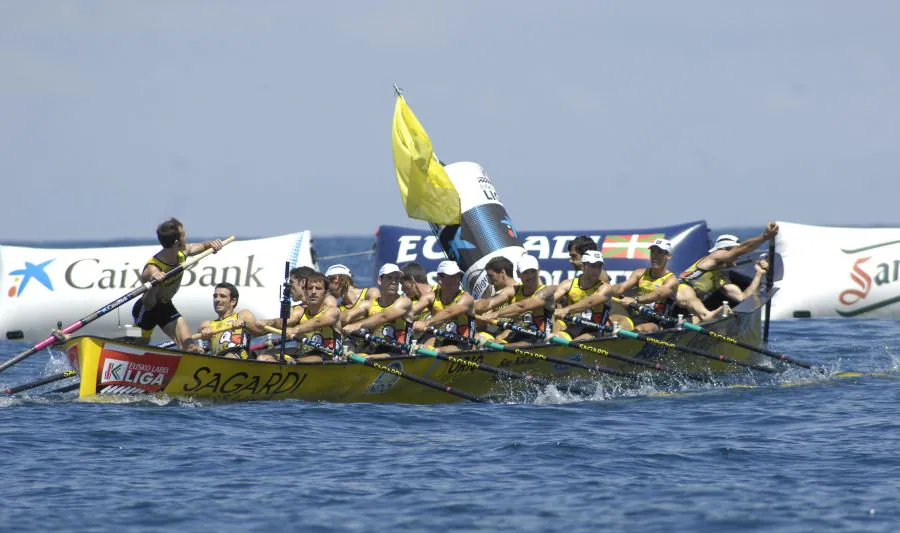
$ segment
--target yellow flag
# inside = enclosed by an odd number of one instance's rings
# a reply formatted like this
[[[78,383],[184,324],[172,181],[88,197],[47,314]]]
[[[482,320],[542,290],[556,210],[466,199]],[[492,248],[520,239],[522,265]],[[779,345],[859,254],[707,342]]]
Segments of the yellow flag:
[[[392,136],[393,154],[398,185],[409,217],[444,225],[459,224],[461,215],[459,196],[444,168],[435,157],[430,139],[402,96],[398,96],[393,119]]]

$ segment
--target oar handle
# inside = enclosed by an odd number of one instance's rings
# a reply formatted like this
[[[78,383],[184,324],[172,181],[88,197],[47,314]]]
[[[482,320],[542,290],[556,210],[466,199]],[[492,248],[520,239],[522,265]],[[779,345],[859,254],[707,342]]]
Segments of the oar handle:
[[[154,279],[144,283],[128,293],[75,322],[61,329],[62,333],[69,334],[78,330],[147,291],[151,288],[181,273],[209,255],[216,252],[212,248],[191,257],[165,274],[161,279]],[[58,342],[57,336],[51,335],[24,352],[14,357],[0,365],[0,372],[39,351]],[[235,240],[236,236],[230,236],[222,241],[224,247]]]
[[[459,343],[465,344],[471,346],[478,346],[478,341],[475,339],[430,326],[425,330],[433,335]]]
[[[232,323],[218,328],[213,328],[210,334],[213,335],[238,328],[243,326],[243,324]],[[199,340],[204,338],[204,334],[199,332],[194,334],[189,338],[192,340]]]

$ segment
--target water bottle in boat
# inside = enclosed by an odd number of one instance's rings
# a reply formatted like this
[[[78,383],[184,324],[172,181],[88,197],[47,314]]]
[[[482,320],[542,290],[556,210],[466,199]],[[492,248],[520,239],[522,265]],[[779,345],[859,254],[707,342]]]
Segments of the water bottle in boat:
[[[721,315],[722,317],[726,317],[730,315],[731,313],[730,305],[728,301],[724,299],[722,306],[722,311]]]
[[[464,272],[462,286],[477,298],[493,294],[484,268],[488,261],[497,255],[503,255],[516,265],[523,254],[527,253],[493,184],[480,165],[472,162],[457,162],[444,167],[459,195],[461,207],[461,224],[446,226],[430,224],[432,229],[448,258],[455,261]]]

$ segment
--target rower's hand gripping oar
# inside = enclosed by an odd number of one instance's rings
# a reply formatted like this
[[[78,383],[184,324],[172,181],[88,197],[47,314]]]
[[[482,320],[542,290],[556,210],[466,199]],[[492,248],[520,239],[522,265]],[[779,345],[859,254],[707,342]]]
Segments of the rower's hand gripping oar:
[[[704,328],[689,321],[684,321],[680,326],[686,329],[700,333],[714,339],[741,347],[754,352],[807,369],[814,369],[813,365],[804,361],[794,359],[788,356],[729,337]],[[636,304],[631,306],[643,315],[648,317],[660,324],[669,327],[675,327],[679,326],[679,322],[677,319],[660,315],[647,306]],[[621,299],[613,298],[614,301],[621,301]]]
[[[437,390],[477,403],[483,403],[484,399],[466,392],[417,375],[411,374],[399,369],[385,365],[351,352],[345,355],[350,361],[374,368],[380,371],[389,373],[414,382],[427,387]],[[320,344],[307,338],[303,338],[301,342],[310,347],[328,354],[334,356],[340,355]]]
[[[69,334],[78,330],[154,287],[181,273],[209,255],[217,251],[209,249],[199,254],[191,257],[165,274],[162,278],[148,281],[131,291],[61,330],[63,334]],[[0,365],[0,372],[53,344],[60,340],[55,335],[51,335],[27,350]],[[223,247],[234,241],[237,237],[231,236],[221,242]]]
[[[413,355],[429,357],[453,363],[488,372],[499,376],[527,381],[543,387],[550,384],[549,380],[469,360],[411,344],[403,344],[398,341],[384,338],[368,333],[356,332],[350,334],[374,343],[399,349]],[[443,336],[429,330],[437,336]]]

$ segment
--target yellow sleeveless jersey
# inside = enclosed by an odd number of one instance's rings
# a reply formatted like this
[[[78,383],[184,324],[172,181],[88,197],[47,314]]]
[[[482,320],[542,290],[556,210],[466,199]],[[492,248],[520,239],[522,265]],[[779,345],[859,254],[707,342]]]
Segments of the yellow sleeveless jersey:
[[[565,295],[570,305],[595,294],[604,284],[603,280],[599,280],[592,286],[584,289],[581,285],[582,276],[579,276],[573,280],[570,288]],[[606,308],[606,304],[600,304],[580,312],[580,316],[584,319],[597,322],[603,315]]]
[[[327,348],[331,349],[335,349],[335,341],[336,337],[334,329],[330,326],[322,326],[302,335],[314,342],[322,345]],[[301,323],[320,317],[330,308],[324,306],[316,315],[309,315],[309,308],[305,309],[299,321]]]
[[[401,343],[406,342],[406,338],[408,323],[404,318],[400,317],[388,322],[380,325],[375,328],[374,334],[378,336],[384,337],[396,340]],[[368,311],[368,316],[372,316],[386,311],[399,302],[399,296],[393,303],[385,307],[381,303],[381,298],[377,298],[373,301],[371,306]]]
[[[210,346],[210,355],[217,355],[221,352],[227,349],[242,346],[245,339],[243,332],[243,328],[236,328],[216,334],[209,340]],[[234,313],[221,319],[211,321],[209,327],[214,330],[234,324],[238,319],[238,313]],[[236,353],[243,359],[248,358],[248,354],[244,349]]]
[[[339,308],[342,312],[348,310],[355,308],[359,303],[365,301],[367,293],[369,288],[367,287],[362,289],[359,296],[356,300],[352,305],[347,305],[342,302],[339,306]]]
[[[452,333],[458,333],[459,335],[468,336],[474,332],[474,319],[467,314],[463,314],[456,317],[450,321],[440,325],[441,328]],[[465,293],[461,288],[449,303],[445,303],[441,300],[440,291],[435,285],[435,297],[430,309],[430,313],[432,317],[436,316],[440,311],[457,303]]]
[[[637,289],[637,294],[640,296],[655,292],[658,288],[662,287],[668,279],[674,276],[673,272],[669,271],[657,278],[652,278],[651,269],[647,268],[640,278]],[[667,314],[671,309],[673,301],[670,299],[666,302],[656,302],[651,304],[655,311],[662,314]]]
[[[537,326],[537,329],[542,330],[544,329],[545,318],[541,312],[536,317],[534,311],[529,311],[515,318],[515,321]],[[539,284],[535,291],[528,295],[524,295],[524,288],[522,284],[518,284],[514,295],[509,305],[510,305],[532,298],[540,291],[545,288],[545,284]]]
[[[699,268],[698,263],[705,258],[701,258],[689,267],[679,276],[682,281],[695,289],[701,299],[716,291],[729,282],[724,272],[720,269],[709,271]]]
[[[170,302],[179,289],[183,274],[183,270],[182,272],[164,281],[155,287],[155,303],[166,303]],[[170,265],[162,261],[155,256],[151,257],[146,264],[155,266],[160,269],[163,273],[167,273],[185,262],[187,257],[183,251],[178,251],[177,265]]]

